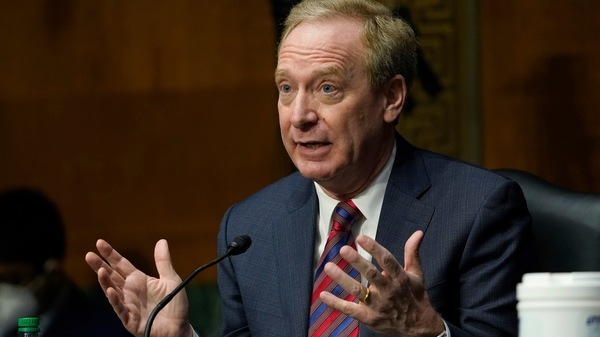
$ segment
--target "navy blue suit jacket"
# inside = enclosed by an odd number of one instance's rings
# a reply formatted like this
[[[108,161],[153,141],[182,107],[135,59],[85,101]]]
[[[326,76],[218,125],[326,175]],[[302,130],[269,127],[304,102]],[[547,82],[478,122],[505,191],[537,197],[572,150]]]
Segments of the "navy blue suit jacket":
[[[514,182],[478,167],[414,147],[398,135],[396,157],[384,198],[376,239],[402,263],[405,242],[414,231],[423,230],[425,234],[420,249],[426,285],[432,304],[448,323],[453,337],[472,336],[516,336],[518,330],[515,289],[523,274],[532,270],[535,264],[529,215],[521,189]],[[313,182],[295,173],[260,191],[230,208],[223,218],[218,237],[219,254],[223,254],[229,242],[238,235],[249,234],[253,242],[247,252],[224,261],[219,265],[218,280],[223,306],[223,336],[306,336],[312,287],[316,219],[318,211],[318,202]],[[362,325],[360,336],[377,336]]]

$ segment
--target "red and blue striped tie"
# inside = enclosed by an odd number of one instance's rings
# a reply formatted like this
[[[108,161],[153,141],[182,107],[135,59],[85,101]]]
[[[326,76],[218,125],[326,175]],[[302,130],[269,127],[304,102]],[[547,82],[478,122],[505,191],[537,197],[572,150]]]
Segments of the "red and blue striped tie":
[[[334,211],[332,217],[332,229],[327,240],[326,245],[316,270],[311,305],[308,337],[353,336],[358,336],[358,321],[351,317],[331,308],[320,300],[319,295],[322,291],[328,291],[340,298],[350,301],[358,302],[354,295],[350,294],[323,272],[324,265],[329,262],[335,263],[353,278],[360,282],[360,274],[338,254],[343,245],[348,245],[356,249],[356,245],[351,230],[351,226],[362,218],[362,214],[351,200],[339,202]]]

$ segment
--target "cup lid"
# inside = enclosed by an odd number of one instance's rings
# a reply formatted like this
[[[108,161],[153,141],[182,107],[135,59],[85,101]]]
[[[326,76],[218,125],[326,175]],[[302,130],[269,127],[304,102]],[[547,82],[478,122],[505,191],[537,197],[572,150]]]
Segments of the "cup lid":
[[[517,285],[517,298],[521,300],[595,300],[600,299],[600,272],[573,272],[569,273],[529,273],[524,275],[522,282]]]

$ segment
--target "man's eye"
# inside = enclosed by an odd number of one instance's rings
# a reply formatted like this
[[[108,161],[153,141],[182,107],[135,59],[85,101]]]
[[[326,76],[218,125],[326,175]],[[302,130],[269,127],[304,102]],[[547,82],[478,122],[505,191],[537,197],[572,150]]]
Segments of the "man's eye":
[[[282,86],[281,84],[280,91],[283,93],[287,93],[291,92],[291,86],[288,84],[283,84]]]
[[[328,84],[322,86],[322,91],[326,93],[330,93],[334,92],[336,88],[332,85]]]

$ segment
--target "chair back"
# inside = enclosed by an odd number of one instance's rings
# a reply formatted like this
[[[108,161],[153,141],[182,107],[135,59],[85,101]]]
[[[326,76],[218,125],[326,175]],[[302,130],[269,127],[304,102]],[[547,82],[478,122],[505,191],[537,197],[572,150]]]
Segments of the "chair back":
[[[520,185],[524,193],[527,204],[532,217],[534,236],[540,264],[540,271],[547,272],[600,271],[600,193],[579,192],[557,186],[530,173],[514,169],[496,169],[495,172],[515,181]]]

